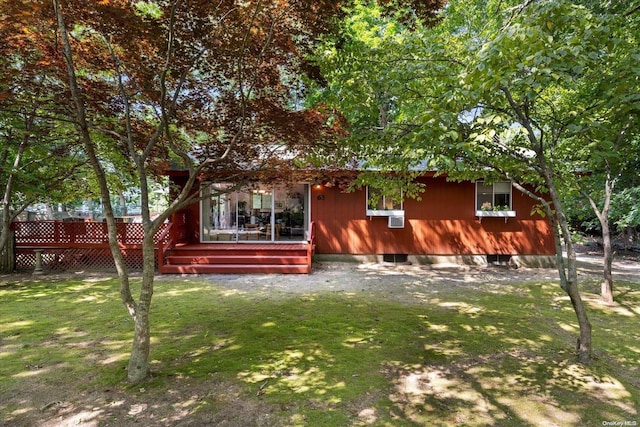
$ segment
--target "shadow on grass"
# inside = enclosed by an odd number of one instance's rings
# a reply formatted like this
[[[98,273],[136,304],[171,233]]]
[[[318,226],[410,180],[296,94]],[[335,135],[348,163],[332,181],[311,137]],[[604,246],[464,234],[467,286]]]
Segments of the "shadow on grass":
[[[155,378],[140,388],[122,386],[133,324],[118,300],[116,281],[44,281],[0,287],[3,304],[0,320],[0,390],[5,398],[0,405],[1,418],[18,426],[36,420],[129,425],[151,423],[167,425],[183,422],[233,425],[314,426],[341,425],[531,425],[600,426],[604,421],[637,420],[640,388],[636,381],[640,355],[637,325],[640,294],[637,284],[623,285],[619,307],[591,306],[598,361],[587,367],[574,363],[573,342],[577,328],[570,305],[555,284],[539,284],[487,286],[455,293],[435,294],[415,282],[416,303],[408,304],[367,293],[327,293],[272,296],[237,292],[200,282],[157,282],[152,311],[152,367]]]

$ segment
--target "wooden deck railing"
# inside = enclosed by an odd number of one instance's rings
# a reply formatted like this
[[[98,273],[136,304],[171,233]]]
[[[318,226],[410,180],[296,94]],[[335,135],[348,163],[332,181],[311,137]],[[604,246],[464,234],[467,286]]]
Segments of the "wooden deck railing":
[[[315,226],[313,221],[311,221],[309,227],[307,246],[307,261],[308,273],[311,273],[312,269],[312,258],[315,251]]]
[[[22,221],[11,224],[15,234],[16,247],[81,247],[101,245],[108,245],[107,223],[102,222],[74,222],[52,221]],[[133,246],[142,245],[144,234],[143,223],[117,223],[118,243],[124,246]],[[168,240],[164,232],[169,227],[168,223],[162,225],[154,240],[157,245],[161,239]]]
[[[85,271],[113,271],[115,267],[108,241],[107,224],[102,222],[27,221],[12,223],[12,229],[15,234],[15,270],[20,271],[33,271],[36,253],[41,254],[43,264],[45,271],[65,271],[69,269],[81,269]],[[123,249],[126,265],[133,270],[141,270],[143,266],[142,249],[144,231],[142,223],[117,223],[117,233],[119,246]],[[171,233],[173,229],[169,223],[164,223],[154,237],[155,248],[164,254],[174,240]]]
[[[172,227],[172,223],[169,223],[167,227],[158,234],[158,240],[156,244],[157,248],[157,268],[159,273],[163,273],[163,268],[165,264],[164,259],[166,250],[172,247],[174,243],[171,231]]]
[[[12,223],[12,228],[15,233],[17,269],[28,270],[33,269],[35,253],[40,250],[47,271],[63,271],[70,268],[97,268],[114,269],[113,261],[109,247],[106,223],[98,222],[29,221]],[[144,234],[143,224],[138,223],[117,223],[118,242],[126,256],[128,264],[133,269],[141,269],[143,264],[142,255],[142,246]],[[162,273],[166,270],[165,259],[170,249],[186,241],[186,226],[183,220],[163,224],[154,237],[158,272]],[[310,274],[316,245],[315,226],[312,221],[308,231],[306,245],[306,269]],[[267,245],[282,249],[288,245]],[[296,245],[300,251],[303,242],[298,241]],[[207,245],[211,248],[217,245]]]

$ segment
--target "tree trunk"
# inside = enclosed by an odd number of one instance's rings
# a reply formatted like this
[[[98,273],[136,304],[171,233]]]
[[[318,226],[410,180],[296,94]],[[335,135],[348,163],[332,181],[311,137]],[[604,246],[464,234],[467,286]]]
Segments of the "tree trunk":
[[[631,249],[635,241],[635,230],[633,226],[626,226],[624,232],[624,248],[627,250]]]
[[[76,127],[82,140],[89,162],[94,170],[99,185],[107,227],[109,239],[109,246],[114,259],[120,282],[120,295],[123,303],[134,320],[135,326],[132,352],[135,356],[136,360],[131,364],[128,376],[137,379],[148,374],[149,332],[149,315],[150,295],[148,302],[141,300],[141,308],[137,305],[131,294],[128,271],[118,243],[117,229],[105,172],[96,153],[96,147],[89,130],[85,106],[77,80],[75,66],[68,34],[59,0],[53,0],[54,7],[69,79],[68,83],[74,106],[74,112],[76,116]],[[141,293],[145,292],[144,281]]]
[[[569,296],[577,318],[579,326],[579,338],[577,344],[577,351],[578,359],[581,363],[586,364],[590,363],[591,359],[592,345],[592,327],[589,321],[584,303],[581,298],[578,287],[577,266],[577,257],[573,243],[567,219],[550,170],[545,166],[545,178],[553,204],[558,225],[565,247],[567,255],[566,274],[562,273],[561,276],[566,276],[566,283],[564,289]]]
[[[592,344],[591,336],[592,334],[592,327],[588,318],[585,306],[580,296],[577,282],[569,279],[567,293],[570,296],[571,302],[577,317],[580,330],[579,338],[576,347],[579,362],[585,364],[589,364],[591,360]],[[572,265],[570,261],[568,265]]]
[[[12,273],[15,268],[15,256],[14,233],[10,228],[6,230],[7,232],[7,236],[3,237],[4,243],[0,249],[0,271],[6,273]],[[4,236],[5,231],[3,228],[2,232]]]
[[[126,216],[128,215],[127,208],[127,202],[123,192],[119,190],[118,198],[119,196],[120,214],[122,216]]]
[[[519,184],[514,184],[520,191],[537,200],[543,205],[551,224],[555,240],[557,267],[560,279],[560,286],[569,296],[578,321],[580,332],[576,350],[580,363],[588,364],[591,359],[592,342],[591,338],[592,328],[587,315],[585,307],[579,292],[577,274],[577,256],[571,238],[571,233],[554,184],[550,174],[545,177],[554,206],[555,213],[547,200],[531,192]],[[566,261],[563,256],[562,245],[563,240],[567,254]]]
[[[3,254],[10,244],[10,239],[12,238],[11,227],[11,222],[9,218],[2,217],[2,223],[0,231],[0,254]]]
[[[605,303],[610,304],[614,303],[613,294],[613,284],[612,269],[613,253],[609,221],[609,215],[611,199],[616,180],[611,178],[611,173],[609,164],[607,162],[606,178],[604,184],[604,199],[601,211],[594,199],[585,191],[581,190],[582,195],[587,199],[600,223],[602,231],[603,247],[603,281],[601,285],[601,298]]]
[[[613,292],[613,283],[612,268],[613,254],[611,238],[608,220],[601,221],[603,242],[603,281],[601,287],[601,298],[605,303],[610,304],[614,303]]]
[[[543,205],[554,229],[554,237],[558,262],[558,270],[562,289],[568,294],[578,321],[580,332],[577,347],[578,358],[581,363],[589,363],[591,359],[591,333],[592,329],[578,288],[577,265],[577,256],[566,216],[555,182],[554,172],[547,162],[544,146],[542,139],[544,135],[536,130],[527,112],[520,104],[516,103],[508,88],[503,86],[502,90],[526,131],[532,150],[536,155],[537,171],[543,179],[548,190],[553,206],[550,206],[548,201],[534,195]],[[566,265],[561,251],[563,241],[567,255]]]
[[[46,211],[45,218],[48,220],[53,220],[55,216],[54,213],[54,209],[52,203],[49,201],[47,201],[46,205],[45,203]]]
[[[136,308],[134,318],[134,336],[129,361],[127,378],[129,383],[136,384],[142,382],[149,376],[150,371],[149,367],[150,339],[149,306],[139,302]]]
[[[143,242],[143,266],[142,283],[139,298],[134,314],[135,331],[128,369],[128,382],[135,384],[145,380],[150,374],[149,356],[150,352],[150,329],[149,316],[154,288],[155,268],[155,246],[153,237],[155,233],[151,223],[145,224],[145,236]]]
[[[150,356],[150,326],[149,317],[153,292],[154,282],[155,251],[153,245],[153,237],[149,238],[145,236],[143,247],[143,269],[142,282],[138,303],[131,305],[133,301],[128,291],[130,286],[121,288],[123,302],[130,312],[133,308],[134,330],[134,335],[128,367],[127,379],[129,383],[136,384],[146,380],[150,374],[149,354]],[[147,240],[151,240],[151,248],[149,252]],[[149,260],[149,255],[151,258],[151,269],[148,268]]]

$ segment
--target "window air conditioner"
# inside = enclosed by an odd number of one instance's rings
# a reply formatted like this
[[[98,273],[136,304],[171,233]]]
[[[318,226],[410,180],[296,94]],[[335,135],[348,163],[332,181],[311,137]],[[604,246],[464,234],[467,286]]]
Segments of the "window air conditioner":
[[[404,228],[404,221],[405,217],[403,216],[389,216],[388,219],[388,228]]]

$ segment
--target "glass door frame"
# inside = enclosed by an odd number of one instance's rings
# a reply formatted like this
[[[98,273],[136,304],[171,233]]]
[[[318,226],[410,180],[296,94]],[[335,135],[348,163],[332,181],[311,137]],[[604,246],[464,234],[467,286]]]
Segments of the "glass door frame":
[[[285,202],[276,201],[276,194],[288,187],[276,185],[268,186],[258,183],[257,187],[251,187],[244,189],[240,189],[227,193],[226,199],[235,200],[235,205],[228,210],[236,217],[230,220],[236,227],[227,229],[236,231],[231,233],[231,239],[222,241],[210,239],[211,233],[216,229],[213,224],[211,203],[211,191],[207,199],[204,193],[206,187],[210,188],[215,185],[232,185],[224,182],[206,182],[201,184],[200,193],[201,200],[199,204],[200,218],[199,234],[201,243],[237,243],[270,244],[297,243],[307,241],[311,217],[311,185],[307,182],[300,182],[296,186],[303,186],[303,192],[295,192],[303,199],[297,198],[297,215],[302,214],[302,234],[300,239],[281,240],[281,234],[286,230],[276,227],[281,225],[276,218],[277,209],[288,210],[287,201],[295,199],[288,197],[289,193],[285,192]],[[247,229],[247,221],[253,225],[255,220],[259,224],[256,214],[263,210],[269,210],[269,225],[265,224],[264,230],[259,231],[258,239],[249,239],[250,233]],[[261,199],[260,208],[253,208],[255,193],[262,191],[266,194],[270,193],[270,202],[268,208],[263,208]],[[244,216],[240,217],[240,206],[242,202],[238,196],[243,193],[249,195],[249,212],[245,211]],[[286,233],[293,238],[294,228],[289,221]],[[246,239],[240,239],[241,231],[246,232]],[[300,229],[296,227],[294,232],[299,233]],[[265,240],[260,240],[264,231]],[[242,221],[242,229],[239,227]]]

